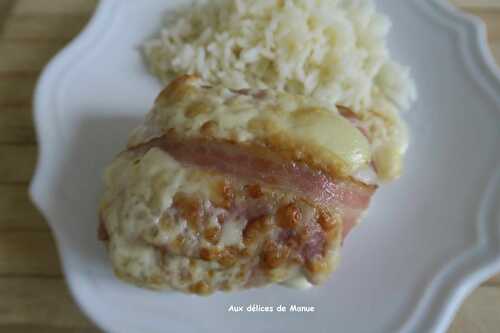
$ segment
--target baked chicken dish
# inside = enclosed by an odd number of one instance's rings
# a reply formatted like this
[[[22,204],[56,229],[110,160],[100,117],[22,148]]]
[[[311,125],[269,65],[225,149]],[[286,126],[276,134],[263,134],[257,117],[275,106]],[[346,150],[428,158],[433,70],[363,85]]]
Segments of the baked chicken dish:
[[[303,96],[264,90],[234,90],[220,86],[208,86],[198,76],[182,76],[171,82],[160,94],[144,123],[134,130],[124,151],[116,157],[105,173],[105,193],[100,206],[99,238],[106,244],[115,273],[119,278],[142,287],[173,290],[204,295],[220,290],[232,291],[278,283],[300,286],[323,284],[337,265],[343,241],[367,208],[380,179],[387,178],[387,168],[380,164],[381,173],[373,159],[370,140],[355,113],[343,106],[325,105]]]

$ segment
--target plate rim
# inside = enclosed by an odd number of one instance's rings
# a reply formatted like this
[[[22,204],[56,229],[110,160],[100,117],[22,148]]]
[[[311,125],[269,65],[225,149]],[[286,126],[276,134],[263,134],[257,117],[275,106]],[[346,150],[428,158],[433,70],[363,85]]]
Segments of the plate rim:
[[[474,248],[468,249],[452,260],[442,268],[429,284],[429,287],[419,301],[416,309],[397,331],[426,331],[445,332],[465,298],[483,281],[500,271],[500,237],[498,232],[488,235],[482,226],[488,219],[499,220],[500,211],[493,206],[500,197],[500,172],[500,159],[496,163],[498,172],[493,174],[481,199],[477,219],[480,231]],[[78,292],[77,277],[70,273],[70,263],[62,250],[64,241],[53,218],[44,195],[44,181],[40,175],[50,173],[49,162],[54,154],[51,143],[55,140],[54,135],[46,125],[42,115],[46,112],[51,100],[53,78],[68,64],[77,60],[77,51],[84,48],[93,41],[101,39],[104,34],[98,32],[106,31],[106,23],[116,17],[117,7],[127,2],[120,0],[100,0],[91,18],[83,30],[52,59],[43,70],[36,84],[33,101],[33,116],[38,146],[37,164],[29,188],[30,198],[43,215],[54,235],[66,282],[74,299],[84,314],[103,330],[113,332],[117,330],[100,314],[93,310]],[[463,12],[446,0],[412,0],[411,4],[424,10],[435,21],[444,25],[446,29],[458,34],[463,54],[476,69],[467,68],[472,72],[474,78],[495,102],[500,110],[500,95],[496,94],[500,89],[500,70],[488,45],[486,27],[482,20],[472,15]],[[437,300],[438,294],[442,293],[444,287],[435,284],[448,283],[448,290],[441,301]],[[455,274],[443,281],[442,275],[451,272]],[[485,254],[475,252],[487,250]],[[431,311],[437,308],[438,314]],[[424,318],[428,320],[422,324]]]

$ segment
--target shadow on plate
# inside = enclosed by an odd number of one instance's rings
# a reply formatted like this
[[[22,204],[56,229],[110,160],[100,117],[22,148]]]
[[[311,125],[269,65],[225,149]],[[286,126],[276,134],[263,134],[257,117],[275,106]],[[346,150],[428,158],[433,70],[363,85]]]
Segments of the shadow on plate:
[[[88,113],[93,115],[80,120],[66,151],[61,154],[64,158],[62,168],[58,174],[56,195],[61,195],[61,209],[65,214],[63,221],[57,228],[60,242],[71,242],[71,247],[60,247],[75,249],[81,262],[74,265],[76,269],[92,270],[94,274],[111,273],[104,246],[97,238],[98,212],[99,201],[103,192],[103,175],[105,168],[119,152],[125,148],[128,136],[131,130],[141,122],[142,116],[99,116],[98,112]],[[74,264],[75,259],[71,258],[70,264]]]

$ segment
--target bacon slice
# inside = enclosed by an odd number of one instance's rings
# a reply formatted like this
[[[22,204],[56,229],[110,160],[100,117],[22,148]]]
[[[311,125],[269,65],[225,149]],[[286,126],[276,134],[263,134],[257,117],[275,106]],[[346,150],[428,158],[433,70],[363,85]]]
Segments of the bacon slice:
[[[200,139],[189,139],[179,140],[173,135],[164,135],[149,142],[129,149],[144,152],[154,147],[160,148],[180,162],[234,176],[243,178],[249,181],[256,181],[283,191],[291,192],[303,197],[315,204],[332,207],[341,215],[344,225],[344,238],[357,222],[361,214],[368,206],[371,198],[378,186],[364,184],[353,179],[338,179],[318,170],[313,170],[305,164],[285,160],[264,147],[239,145],[223,141],[208,141]]]

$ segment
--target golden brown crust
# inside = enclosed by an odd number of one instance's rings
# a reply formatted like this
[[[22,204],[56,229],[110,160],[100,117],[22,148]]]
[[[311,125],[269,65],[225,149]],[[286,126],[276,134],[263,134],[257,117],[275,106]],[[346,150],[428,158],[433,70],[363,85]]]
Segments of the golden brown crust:
[[[261,187],[259,184],[250,184],[245,187],[245,189],[246,191],[249,196],[250,197],[255,199],[260,198],[263,194]]]
[[[302,214],[300,210],[297,206],[292,203],[288,205],[282,206],[277,212],[277,222],[280,227],[287,229],[292,229],[296,227],[302,218]]]
[[[271,230],[272,223],[270,217],[265,216],[249,221],[243,230],[243,240],[246,247],[249,248],[252,244],[256,244],[259,240],[265,238],[267,233]]]
[[[190,286],[189,289],[190,292],[200,295],[208,295],[212,293],[213,293],[213,291],[208,285],[208,284],[202,281],[198,281]]]
[[[263,249],[261,256],[261,263],[265,271],[275,269],[287,263],[288,259],[290,255],[290,249],[287,245],[279,244],[271,240],[266,240],[264,244]]]
[[[194,84],[200,81],[200,77],[193,75],[184,75],[178,77],[169,83],[169,85],[163,89],[157,97],[154,103],[172,103],[182,99],[182,98],[186,97],[189,93],[194,91]]]

